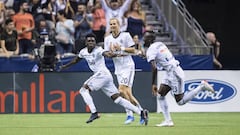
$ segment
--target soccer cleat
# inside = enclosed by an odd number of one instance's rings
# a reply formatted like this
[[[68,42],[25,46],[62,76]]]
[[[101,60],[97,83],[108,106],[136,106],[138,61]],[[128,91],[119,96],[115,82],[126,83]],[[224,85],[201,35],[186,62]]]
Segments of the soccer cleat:
[[[201,82],[202,86],[203,84],[203,90],[205,90],[209,91],[213,93],[215,93],[215,92],[212,86],[205,80],[204,80],[202,81]]]
[[[127,118],[125,122],[123,123],[125,124],[129,124],[133,122],[134,120],[134,116],[127,116]]]
[[[140,120],[140,124],[143,125],[143,124],[148,125],[148,110],[144,109],[146,110],[141,111],[141,115],[139,116],[141,116]]]
[[[90,123],[96,119],[100,118],[100,114],[97,112],[93,113],[92,113],[90,117],[86,122],[86,123]]]
[[[174,125],[173,121],[172,120],[166,121],[166,120],[161,123],[159,124],[156,124],[157,127],[173,127]]]

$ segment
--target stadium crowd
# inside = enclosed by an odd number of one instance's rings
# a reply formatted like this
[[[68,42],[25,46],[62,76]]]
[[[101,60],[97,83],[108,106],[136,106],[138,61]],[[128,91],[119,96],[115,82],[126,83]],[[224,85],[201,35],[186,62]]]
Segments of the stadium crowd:
[[[145,22],[145,14],[141,7],[139,0],[4,0],[0,0],[0,35],[1,39],[0,54],[1,57],[8,57],[22,55],[32,58],[34,50],[40,48],[46,41],[50,41],[56,48],[57,57],[60,58],[70,54],[77,54],[81,49],[85,47],[85,36],[92,32],[97,36],[97,41],[98,45],[103,45],[104,37],[110,33],[108,23],[110,18],[118,18],[121,25],[121,31],[129,31],[132,37],[137,37],[139,41],[142,41],[143,33],[146,27]]]

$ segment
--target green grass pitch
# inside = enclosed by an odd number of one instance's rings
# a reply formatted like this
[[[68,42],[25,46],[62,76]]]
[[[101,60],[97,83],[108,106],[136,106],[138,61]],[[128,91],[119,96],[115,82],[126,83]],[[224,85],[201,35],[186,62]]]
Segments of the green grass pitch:
[[[96,120],[93,123],[87,124],[84,122],[89,118],[90,114],[86,113],[77,113],[55,114],[0,114],[0,135],[240,135],[240,112],[226,113],[218,113],[212,112],[210,113],[172,113],[172,117],[174,121],[175,125],[174,127],[155,127],[155,124],[161,122],[163,118],[161,113],[149,113],[149,122],[148,126],[139,125],[139,116],[135,115],[135,120],[132,124],[128,125],[123,125],[125,118],[125,113],[101,113],[101,118]]]

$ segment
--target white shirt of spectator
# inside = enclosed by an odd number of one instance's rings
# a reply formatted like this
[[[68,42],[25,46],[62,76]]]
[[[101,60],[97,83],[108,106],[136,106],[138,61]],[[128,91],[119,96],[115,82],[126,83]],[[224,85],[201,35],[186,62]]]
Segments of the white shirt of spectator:
[[[59,34],[59,33],[63,34],[67,37],[68,37],[70,43],[73,44],[74,44],[74,35],[73,35],[75,31],[74,24],[73,20],[69,19],[68,19],[64,22],[57,22],[56,27],[56,33]],[[63,24],[65,25],[69,28],[68,29],[64,27],[63,27],[61,23],[65,23]]]
[[[122,31],[126,31],[126,27],[127,29],[126,24],[128,22],[125,22],[125,24],[122,22],[127,20],[124,20],[124,13],[128,10],[128,6],[129,6],[132,0],[126,0],[123,4],[122,6],[115,10],[114,10],[107,6],[107,4],[105,0],[101,0],[102,6],[103,10],[104,9],[107,22],[110,22],[108,21],[112,18],[117,18],[119,20],[120,24],[120,30]],[[106,31],[109,31],[110,27],[111,26],[107,23],[106,27]]]

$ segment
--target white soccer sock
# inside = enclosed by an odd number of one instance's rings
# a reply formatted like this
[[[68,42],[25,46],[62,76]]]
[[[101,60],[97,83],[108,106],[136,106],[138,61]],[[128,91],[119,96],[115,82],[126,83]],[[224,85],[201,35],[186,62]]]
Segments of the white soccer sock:
[[[124,107],[126,109],[132,110],[134,112],[140,115],[141,114],[141,110],[137,107],[132,104],[127,100],[121,97],[119,97],[113,101],[115,102],[115,103],[120,105]]]
[[[125,109],[127,116],[133,116],[133,112],[130,110],[126,108]]]
[[[135,105],[141,110],[143,110],[143,109],[140,104]]]
[[[190,91],[186,93],[184,93],[184,95],[182,99],[182,101],[181,99],[178,103],[179,105],[183,105],[189,101],[193,98],[198,94],[198,92],[202,90],[203,85],[200,84],[200,85],[193,90]]]
[[[88,90],[84,88],[81,88],[79,91],[79,92],[83,98],[86,104],[89,106],[91,113],[95,113],[97,111],[92,98],[91,95],[90,95]]]
[[[158,97],[161,109],[162,109],[162,112],[165,120],[170,121],[168,120],[172,120],[170,113],[168,109],[168,105],[165,97],[163,96],[159,96],[161,97]]]

